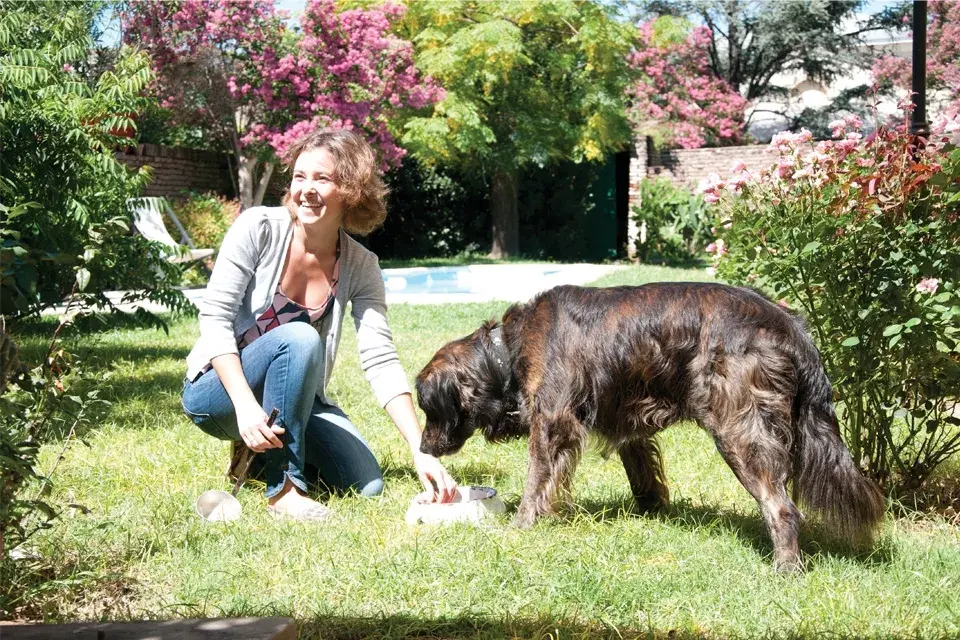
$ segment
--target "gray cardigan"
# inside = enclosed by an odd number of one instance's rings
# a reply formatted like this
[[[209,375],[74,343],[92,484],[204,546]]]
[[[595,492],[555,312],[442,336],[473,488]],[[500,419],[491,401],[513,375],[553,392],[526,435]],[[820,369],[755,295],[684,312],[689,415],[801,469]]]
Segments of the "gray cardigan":
[[[215,266],[199,310],[200,337],[187,357],[187,377],[194,381],[213,357],[230,353],[238,353],[237,338],[245,333],[272,302],[282,271],[293,229],[289,212],[285,207],[254,207],[243,212],[229,229],[219,251]],[[332,404],[325,394],[332,372],[341,333],[344,310],[348,301],[352,303],[352,315],[355,321],[361,366],[381,407],[402,393],[410,393],[405,373],[398,358],[386,317],[385,291],[377,257],[341,229],[340,278],[332,310],[322,322],[318,331],[325,340],[324,374],[316,393],[325,402]]]

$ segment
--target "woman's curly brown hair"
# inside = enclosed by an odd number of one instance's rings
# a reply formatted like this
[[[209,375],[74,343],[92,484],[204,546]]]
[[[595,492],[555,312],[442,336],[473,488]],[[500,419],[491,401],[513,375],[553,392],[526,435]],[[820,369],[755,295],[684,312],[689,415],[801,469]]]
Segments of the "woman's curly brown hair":
[[[384,183],[380,174],[376,154],[365,138],[357,133],[346,129],[323,129],[314,131],[299,138],[289,147],[284,159],[287,170],[291,172],[299,156],[304,152],[325,149],[332,155],[336,166],[334,179],[345,207],[342,225],[347,232],[359,235],[369,234],[384,222],[386,215],[385,198],[389,190]],[[283,200],[294,218],[288,188]]]

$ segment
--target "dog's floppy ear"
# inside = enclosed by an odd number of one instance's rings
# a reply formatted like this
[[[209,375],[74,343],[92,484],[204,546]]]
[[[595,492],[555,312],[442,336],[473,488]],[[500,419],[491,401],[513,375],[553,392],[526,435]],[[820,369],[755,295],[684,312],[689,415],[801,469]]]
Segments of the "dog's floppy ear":
[[[452,432],[458,425],[460,420],[461,398],[459,386],[455,374],[443,368],[436,368],[428,373],[424,371],[417,377],[416,386],[419,404],[426,415],[428,425],[434,424],[446,432]]]

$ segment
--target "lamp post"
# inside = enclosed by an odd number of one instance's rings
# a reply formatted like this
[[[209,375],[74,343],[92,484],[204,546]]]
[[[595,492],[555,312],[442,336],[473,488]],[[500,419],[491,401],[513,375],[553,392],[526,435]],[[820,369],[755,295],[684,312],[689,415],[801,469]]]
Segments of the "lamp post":
[[[911,118],[911,133],[920,136],[926,136],[929,132],[929,127],[926,118],[926,44],[927,4],[926,0],[914,0],[913,5],[912,73],[912,100],[915,106]]]

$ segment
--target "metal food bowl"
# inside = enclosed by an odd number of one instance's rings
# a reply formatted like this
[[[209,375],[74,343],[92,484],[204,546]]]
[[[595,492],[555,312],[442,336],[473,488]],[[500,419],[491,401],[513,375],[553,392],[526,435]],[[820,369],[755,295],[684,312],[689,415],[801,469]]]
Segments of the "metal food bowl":
[[[219,490],[209,490],[202,493],[197,499],[195,505],[196,511],[200,517],[209,522],[228,522],[238,519],[242,511],[241,505],[235,497],[227,492]]]

